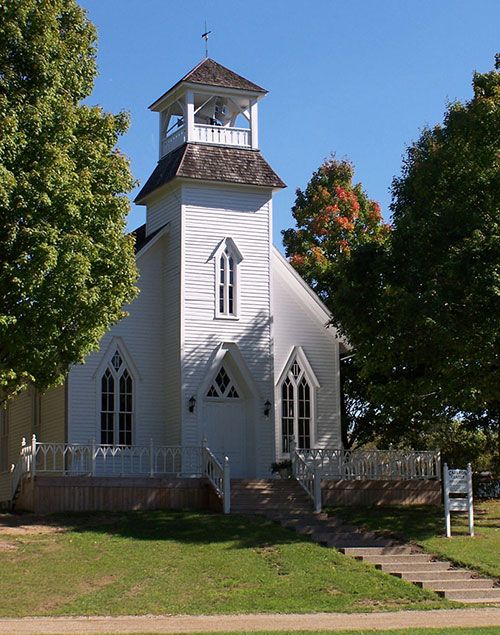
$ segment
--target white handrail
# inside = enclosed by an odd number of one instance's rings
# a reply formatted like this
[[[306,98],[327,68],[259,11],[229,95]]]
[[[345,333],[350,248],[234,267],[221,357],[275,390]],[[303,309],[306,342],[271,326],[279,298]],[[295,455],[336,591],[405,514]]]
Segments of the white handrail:
[[[319,471],[315,467],[308,464],[300,454],[295,447],[295,443],[291,440],[290,445],[290,453],[292,464],[292,474],[313,502],[315,512],[321,512],[322,507],[321,478]]]
[[[209,481],[222,501],[224,514],[230,513],[230,465],[228,456],[224,457],[224,464],[222,465],[208,447],[204,444],[203,449],[203,474]]]
[[[395,480],[432,479],[441,480],[441,457],[439,451],[408,451],[386,450],[346,450],[334,448],[314,448],[297,450],[306,463],[316,468],[324,479],[338,479]]]

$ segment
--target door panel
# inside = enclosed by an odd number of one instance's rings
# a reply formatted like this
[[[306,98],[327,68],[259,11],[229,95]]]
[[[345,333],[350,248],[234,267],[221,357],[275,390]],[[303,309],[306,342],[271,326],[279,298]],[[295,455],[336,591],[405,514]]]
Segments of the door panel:
[[[230,460],[231,476],[236,478],[246,476],[247,468],[246,464],[245,441],[246,426],[245,405],[242,399],[228,401],[224,400],[205,401],[205,427],[208,446],[222,463],[224,456],[228,456]]]

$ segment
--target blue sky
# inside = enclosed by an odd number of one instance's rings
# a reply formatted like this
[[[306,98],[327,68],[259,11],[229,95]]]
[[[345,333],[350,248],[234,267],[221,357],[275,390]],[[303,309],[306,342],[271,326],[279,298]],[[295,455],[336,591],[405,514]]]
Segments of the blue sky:
[[[203,58],[204,46],[201,36],[206,18],[212,33],[209,45],[210,57],[269,90],[260,107],[259,143],[264,156],[289,187],[274,197],[274,242],[281,247],[281,229],[294,225],[291,213],[296,187],[304,188],[312,173],[331,152],[350,159],[356,167],[355,179],[362,182],[369,196],[380,202],[385,216],[389,218],[390,186],[393,176],[399,174],[405,146],[417,138],[422,127],[441,121],[447,102],[471,97],[471,72],[491,70],[495,53],[500,49],[500,2],[494,0],[263,0],[221,2],[205,0],[79,0],[98,29],[99,39],[98,61],[100,74],[90,101],[114,112],[125,110],[131,113],[132,125],[119,147],[130,157],[133,174],[143,185],[158,160],[158,116],[146,107]],[[132,229],[144,222],[144,208],[132,205],[128,229]]]

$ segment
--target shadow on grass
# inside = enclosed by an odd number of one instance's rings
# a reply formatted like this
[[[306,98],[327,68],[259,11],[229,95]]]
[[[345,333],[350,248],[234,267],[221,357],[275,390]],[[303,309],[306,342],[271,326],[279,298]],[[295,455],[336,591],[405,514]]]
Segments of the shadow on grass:
[[[416,541],[443,535],[444,524],[442,508],[434,506],[374,506],[372,507],[332,507],[327,510],[330,515],[339,517],[345,521],[366,529],[390,535],[403,540],[408,539]]]
[[[35,516],[31,514],[10,514],[0,515],[0,526],[5,533],[10,529],[26,528],[28,534],[30,526],[35,534],[41,530],[84,533],[90,532],[147,541],[174,541],[179,543],[200,544],[227,543],[228,548],[252,548],[280,544],[309,542],[302,537],[267,520],[237,515],[225,515],[207,512],[158,510],[154,511],[77,513],[73,514],[53,514],[45,516]]]

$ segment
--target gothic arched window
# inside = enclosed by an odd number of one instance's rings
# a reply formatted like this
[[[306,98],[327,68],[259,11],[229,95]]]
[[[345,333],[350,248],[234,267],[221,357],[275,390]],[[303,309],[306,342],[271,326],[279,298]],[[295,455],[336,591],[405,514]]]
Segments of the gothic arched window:
[[[221,318],[235,318],[238,316],[239,306],[239,265],[242,259],[241,254],[231,238],[226,238],[221,244],[215,255],[215,316]]]
[[[101,377],[101,399],[100,422],[100,443],[104,445],[119,445],[132,446],[133,410],[133,382],[132,377],[120,353],[116,350]]]
[[[308,378],[303,364],[295,357],[281,383],[281,422],[282,452],[286,453],[290,452],[290,441],[294,437],[298,448],[309,449],[311,445],[313,425],[312,388],[311,383]]]

